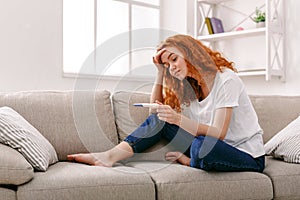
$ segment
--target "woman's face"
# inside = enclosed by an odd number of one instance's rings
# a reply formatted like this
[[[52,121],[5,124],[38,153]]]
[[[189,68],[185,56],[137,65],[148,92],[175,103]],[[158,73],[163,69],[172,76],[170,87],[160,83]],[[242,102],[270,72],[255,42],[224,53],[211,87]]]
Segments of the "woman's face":
[[[173,47],[166,47],[165,49],[166,51],[161,55],[161,59],[162,63],[169,71],[172,76],[180,80],[183,80],[188,74],[188,70],[187,65],[184,58],[182,54],[177,48]]]

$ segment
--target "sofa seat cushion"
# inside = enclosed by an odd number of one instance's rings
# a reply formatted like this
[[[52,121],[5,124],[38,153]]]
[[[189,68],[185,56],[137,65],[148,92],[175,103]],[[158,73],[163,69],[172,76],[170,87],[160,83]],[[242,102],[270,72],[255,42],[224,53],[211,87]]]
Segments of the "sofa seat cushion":
[[[157,191],[157,199],[161,200],[166,199],[170,199],[174,200],[178,199],[193,199],[197,200],[202,199],[247,199],[272,199],[273,193],[271,180],[264,174],[252,172],[208,172],[198,169],[176,164],[171,164],[167,162],[132,162],[127,164],[127,165],[147,171],[149,173],[156,185]]]
[[[44,200],[49,199],[80,200],[84,199],[93,200],[104,199],[102,200],[125,199],[134,199],[138,200],[143,199],[155,199],[155,188],[150,176],[140,170],[120,165],[111,168],[92,166],[77,163],[59,162],[49,167],[48,172],[36,172],[33,181],[19,187],[17,193],[18,200],[30,200],[35,199]]]
[[[0,195],[1,199],[8,200],[16,200],[16,192],[14,190],[6,188],[0,186]]]
[[[274,193],[274,198],[277,199],[300,199],[300,165],[298,164],[283,162],[285,161],[275,159],[271,157],[267,157],[266,162],[266,169],[265,167],[264,173],[270,177],[273,183]]]
[[[25,183],[29,181],[33,178],[34,175],[33,168],[19,152],[10,147],[3,144],[0,144],[0,185],[20,185]]]

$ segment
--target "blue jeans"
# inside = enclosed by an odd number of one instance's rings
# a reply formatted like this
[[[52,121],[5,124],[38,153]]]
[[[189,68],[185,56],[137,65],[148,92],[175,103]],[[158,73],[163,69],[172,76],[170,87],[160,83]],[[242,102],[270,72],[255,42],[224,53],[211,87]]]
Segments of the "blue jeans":
[[[133,132],[123,140],[129,143],[135,153],[140,153],[157,143],[163,138],[169,141],[174,151],[180,151],[191,158],[190,165],[192,167],[202,169],[208,171],[250,171],[261,172],[264,170],[265,162],[264,156],[254,158],[250,155],[228,144],[221,140],[207,136],[201,136],[195,137],[190,134],[176,125],[170,124],[162,121],[154,114],[152,114]]]

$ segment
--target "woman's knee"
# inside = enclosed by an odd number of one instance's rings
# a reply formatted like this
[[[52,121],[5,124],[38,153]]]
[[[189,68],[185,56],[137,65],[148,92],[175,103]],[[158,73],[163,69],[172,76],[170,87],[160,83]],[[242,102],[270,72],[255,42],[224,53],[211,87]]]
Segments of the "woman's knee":
[[[198,136],[200,137],[196,137],[193,142],[191,148],[191,152],[193,152],[194,156],[196,156],[200,159],[205,158],[214,148],[217,144],[219,140],[216,138],[211,137],[207,136]]]
[[[210,163],[214,160],[214,156],[216,145],[218,145],[219,140],[216,138],[211,137],[207,136],[200,136],[195,138],[191,146],[190,155],[191,153],[191,167],[194,167],[202,169],[206,169],[206,165]]]

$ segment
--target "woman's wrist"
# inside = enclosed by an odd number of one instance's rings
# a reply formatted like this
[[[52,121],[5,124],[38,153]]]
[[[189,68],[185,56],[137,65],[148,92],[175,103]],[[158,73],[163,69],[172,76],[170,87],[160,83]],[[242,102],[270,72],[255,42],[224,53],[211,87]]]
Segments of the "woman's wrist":
[[[181,126],[182,120],[182,116],[179,112],[177,115],[176,125],[179,127]]]
[[[198,136],[198,122],[194,121],[183,115],[181,115],[180,127],[185,130],[191,134],[195,136]]]
[[[157,72],[156,79],[157,80],[161,80],[162,82],[163,78],[163,74],[164,74],[162,70],[160,70]]]

